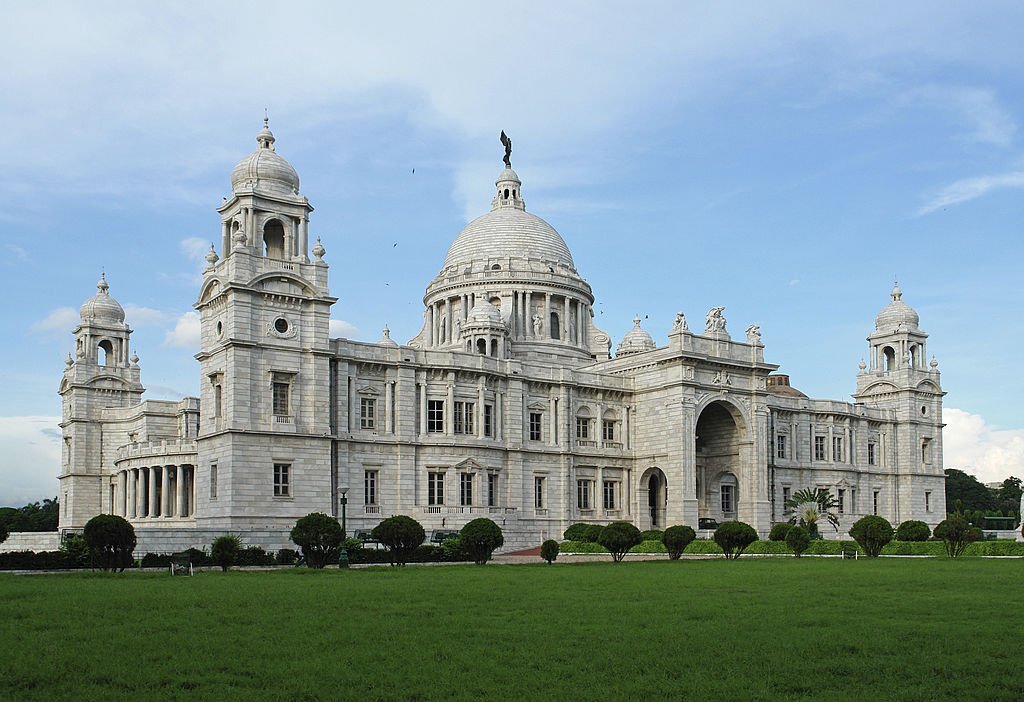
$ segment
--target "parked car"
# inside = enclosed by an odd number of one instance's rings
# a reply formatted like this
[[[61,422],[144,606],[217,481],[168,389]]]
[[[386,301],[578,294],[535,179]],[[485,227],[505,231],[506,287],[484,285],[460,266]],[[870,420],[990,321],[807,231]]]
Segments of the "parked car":
[[[712,518],[699,518],[698,523],[698,528],[702,530],[713,530],[717,529],[719,525],[716,519]]]

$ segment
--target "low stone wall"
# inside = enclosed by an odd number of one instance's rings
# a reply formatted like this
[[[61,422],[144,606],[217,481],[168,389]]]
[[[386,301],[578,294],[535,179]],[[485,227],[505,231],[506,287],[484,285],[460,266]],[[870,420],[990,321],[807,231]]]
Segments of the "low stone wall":
[[[0,552],[8,552],[31,551],[35,552],[59,550],[59,532],[12,532],[0,546]]]

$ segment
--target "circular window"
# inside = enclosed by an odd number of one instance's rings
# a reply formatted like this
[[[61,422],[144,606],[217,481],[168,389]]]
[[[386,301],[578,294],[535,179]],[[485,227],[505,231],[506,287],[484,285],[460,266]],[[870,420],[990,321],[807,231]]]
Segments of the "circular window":
[[[222,322],[218,321],[216,327],[216,332],[218,336],[222,335],[223,329],[223,327]]]
[[[926,416],[927,414],[927,408],[926,406],[922,406],[921,408],[921,412],[922,416]]]
[[[286,319],[278,317],[274,323],[274,327],[277,332],[281,334],[288,333],[289,325]]]

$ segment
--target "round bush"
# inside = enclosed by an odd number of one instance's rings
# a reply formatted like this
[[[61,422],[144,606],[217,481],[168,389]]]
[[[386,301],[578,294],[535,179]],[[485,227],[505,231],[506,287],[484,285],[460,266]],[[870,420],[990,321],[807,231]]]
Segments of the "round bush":
[[[934,531],[935,537],[944,541],[947,557],[956,558],[963,554],[968,545],[983,538],[983,532],[969,523],[962,516],[954,515],[944,520],[937,525]]]
[[[795,524],[791,529],[787,530],[785,538],[785,542],[798,558],[809,548],[811,540],[808,530]]]
[[[636,526],[629,522],[623,521],[616,521],[602,528],[597,542],[611,553],[614,562],[621,562],[626,552],[643,541],[641,532]]]
[[[900,524],[895,533],[895,540],[902,541],[920,542],[927,541],[931,535],[931,531],[927,524],[918,520],[907,520]]]
[[[382,520],[372,531],[372,536],[389,550],[392,565],[403,566],[416,548],[423,544],[425,537],[425,532],[422,526],[414,519],[405,515],[398,515]]]
[[[298,520],[290,533],[290,539],[301,548],[309,567],[316,568],[324,568],[329,560],[338,555],[338,550],[344,540],[344,533],[337,519],[322,513],[310,513]]]
[[[477,518],[467,523],[460,531],[460,540],[462,547],[466,549],[473,561],[478,565],[483,565],[490,559],[494,550],[502,546],[504,542],[501,528],[493,521],[487,518]]]
[[[234,534],[218,536],[211,544],[211,558],[215,564],[219,565],[225,572],[229,570],[230,566],[235,565],[238,561],[241,550],[241,541],[239,536]]]
[[[860,546],[869,557],[877,557],[884,546],[893,540],[894,531],[890,523],[882,517],[870,515],[861,518],[849,530],[850,535]]]
[[[662,542],[663,531],[656,529],[652,529],[650,530],[646,530],[641,533],[643,541],[655,541]]]
[[[588,533],[588,529],[591,525],[584,523],[575,523],[566,529],[563,536],[566,541],[586,541],[586,534]]]
[[[283,548],[278,550],[276,554],[275,560],[278,565],[294,565],[298,557],[298,553],[294,549]]]
[[[605,527],[598,524],[587,524],[585,527],[583,541],[591,543],[599,543],[600,535]]]
[[[748,524],[738,521],[727,521],[719,525],[714,534],[714,540],[722,549],[727,559],[737,559],[748,546],[758,540],[757,532]]]
[[[541,546],[540,556],[550,565],[557,557],[559,555],[560,547],[557,541],[549,539],[543,542]]]
[[[690,526],[684,525],[669,526],[663,533],[661,540],[665,547],[671,560],[678,560],[686,548],[695,539],[696,535],[694,531]]]
[[[788,533],[794,525],[788,522],[781,522],[783,523],[778,523],[772,526],[769,536],[769,541],[785,541]]]
[[[102,514],[94,517],[86,524],[83,533],[94,566],[107,570],[118,570],[123,573],[124,568],[133,564],[133,553],[137,542],[134,529],[128,521],[118,515]]]

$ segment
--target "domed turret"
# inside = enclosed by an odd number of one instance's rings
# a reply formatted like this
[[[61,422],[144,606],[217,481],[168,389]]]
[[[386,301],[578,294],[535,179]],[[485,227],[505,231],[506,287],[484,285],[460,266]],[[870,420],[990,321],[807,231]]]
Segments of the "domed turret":
[[[879,331],[886,331],[896,329],[903,325],[909,329],[917,329],[919,324],[919,316],[915,310],[902,301],[902,292],[896,283],[891,292],[891,302],[880,311],[875,320],[875,328]]]
[[[125,319],[125,313],[122,307],[114,298],[109,295],[109,286],[106,281],[104,272],[97,284],[97,294],[86,301],[80,308],[80,315],[83,322],[106,322],[123,323]]]
[[[645,330],[641,328],[641,321],[638,315],[634,320],[634,328],[627,333],[622,339],[616,351],[616,357],[638,353],[655,349],[656,345],[650,334]]]
[[[300,182],[298,174],[288,161],[276,153],[274,146],[275,139],[268,125],[268,119],[264,118],[264,128],[257,135],[258,148],[252,153],[241,160],[234,168],[232,174],[232,192],[236,194],[251,190],[290,195],[298,195]]]
[[[388,326],[385,326],[383,330],[383,335],[381,339],[377,343],[378,345],[392,347],[397,347],[398,345],[390,336],[390,330]]]

